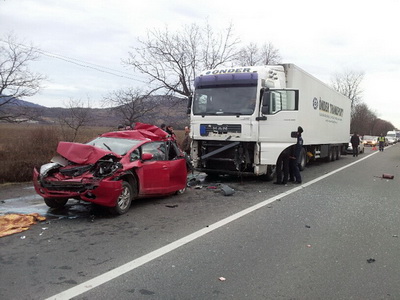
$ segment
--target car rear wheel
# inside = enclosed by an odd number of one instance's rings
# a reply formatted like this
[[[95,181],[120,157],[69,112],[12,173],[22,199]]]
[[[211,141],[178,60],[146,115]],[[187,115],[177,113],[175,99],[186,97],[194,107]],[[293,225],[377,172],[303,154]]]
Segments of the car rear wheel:
[[[68,198],[44,198],[44,201],[48,207],[53,208],[60,208],[64,207],[68,200]]]
[[[131,205],[133,197],[135,196],[134,191],[136,191],[136,186],[132,185],[128,182],[123,180],[122,185],[122,191],[120,195],[117,200],[116,206],[111,208],[110,209],[111,213],[119,215],[125,214],[129,209]]]

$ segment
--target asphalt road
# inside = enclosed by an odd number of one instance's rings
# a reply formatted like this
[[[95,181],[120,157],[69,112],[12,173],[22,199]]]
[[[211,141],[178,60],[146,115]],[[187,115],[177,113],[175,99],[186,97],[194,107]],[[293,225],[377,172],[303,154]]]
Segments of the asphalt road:
[[[192,188],[182,195],[137,201],[126,215],[115,217],[84,203],[71,203],[62,211],[49,210],[35,194],[29,184],[15,187],[2,187],[0,191],[0,213],[14,212],[38,212],[48,217],[47,221],[33,226],[27,231],[0,239],[1,254],[0,261],[0,299],[7,299],[275,299],[400,299],[400,242],[399,183],[400,145],[387,147],[384,152],[372,152],[370,147],[356,159],[349,155],[335,162],[310,164],[302,173],[304,184],[281,186],[252,179],[224,178],[219,182],[201,182],[202,188]],[[235,189],[235,194],[225,197],[218,188],[221,183]],[[394,179],[380,179],[383,173],[394,174]]]

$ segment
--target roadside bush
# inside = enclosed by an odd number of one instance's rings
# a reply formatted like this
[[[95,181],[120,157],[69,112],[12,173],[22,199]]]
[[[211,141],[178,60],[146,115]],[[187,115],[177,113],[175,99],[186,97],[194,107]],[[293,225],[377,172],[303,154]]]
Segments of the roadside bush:
[[[0,149],[0,159],[2,162],[2,166],[0,169],[0,183],[11,182],[18,182],[31,181],[33,168],[35,166],[39,166],[48,162],[55,153],[56,147],[58,143],[58,138],[59,134],[57,129],[53,127],[36,127],[35,130],[29,130],[25,128],[25,133],[19,132],[12,138],[8,137],[8,142],[4,144],[2,140],[2,146]]]

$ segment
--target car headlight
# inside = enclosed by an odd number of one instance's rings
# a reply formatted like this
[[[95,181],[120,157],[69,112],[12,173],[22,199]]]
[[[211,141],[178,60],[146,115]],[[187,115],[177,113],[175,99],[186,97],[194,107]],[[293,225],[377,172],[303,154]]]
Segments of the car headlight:
[[[58,168],[60,165],[57,163],[49,163],[42,165],[40,168],[40,176],[46,176],[49,171],[53,169]]]

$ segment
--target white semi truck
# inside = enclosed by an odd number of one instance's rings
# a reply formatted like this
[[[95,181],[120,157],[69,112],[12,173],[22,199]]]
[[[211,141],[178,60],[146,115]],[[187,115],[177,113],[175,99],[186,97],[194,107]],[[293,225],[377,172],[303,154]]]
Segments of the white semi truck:
[[[301,170],[310,159],[325,158],[329,160],[339,159],[340,155],[345,152],[350,137],[350,114],[351,104],[349,99],[293,64],[283,64],[281,65],[271,65],[216,69],[203,72],[195,80],[195,91],[189,102],[191,131],[193,140],[191,154],[195,169],[210,174],[264,175],[267,179],[272,179],[279,154],[287,148],[296,143],[296,139],[292,137],[298,126],[303,128],[304,147],[301,156]]]

